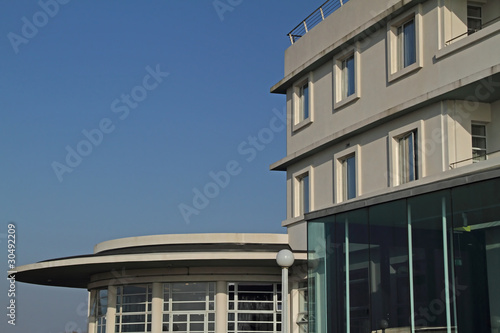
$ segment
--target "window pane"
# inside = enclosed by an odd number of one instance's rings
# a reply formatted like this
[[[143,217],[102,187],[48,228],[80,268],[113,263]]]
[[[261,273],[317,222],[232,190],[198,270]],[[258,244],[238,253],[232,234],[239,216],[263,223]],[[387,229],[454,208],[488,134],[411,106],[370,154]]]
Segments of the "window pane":
[[[308,223],[308,276],[309,302],[308,306],[309,310],[309,332],[314,333],[327,332],[327,321],[330,321],[329,309],[327,309],[327,299],[335,299],[336,295],[331,291],[327,292],[327,270],[326,266],[327,258],[327,253],[331,253],[325,249],[331,249],[330,244],[327,240],[325,233],[325,227],[335,220],[326,219],[319,223]]]
[[[442,191],[408,199],[408,208],[409,222],[411,226],[412,246],[412,269],[414,304],[414,320],[416,328],[447,327],[447,315],[451,316],[451,326],[455,326],[452,306],[448,305],[443,300],[452,300],[453,296],[450,296],[451,269],[445,263],[450,262],[452,237],[451,228],[451,212],[449,191]],[[438,294],[442,299],[435,301]]]
[[[302,178],[301,184],[302,182],[302,191],[303,195],[302,202],[303,208],[302,212],[304,213],[308,213],[310,208],[309,207],[310,196],[309,193],[309,177],[310,176],[306,175]]]
[[[303,119],[305,119],[309,118],[309,91],[308,84],[305,84],[303,87]]]
[[[349,327],[351,333],[356,333],[371,332],[369,311],[370,297],[369,273],[370,263],[369,252],[368,217],[367,210],[361,209],[337,215],[336,219],[337,227],[337,236],[338,245],[343,247],[343,273],[346,277],[342,279],[343,283],[337,285],[345,289],[344,305],[341,310],[346,312],[342,316]]]
[[[372,330],[381,329],[382,321],[386,322],[389,328],[398,328],[397,332],[409,332],[410,322],[409,262],[408,253],[408,232],[405,201],[401,200],[371,207],[369,211],[370,247],[370,258],[373,263],[372,280],[377,282],[371,295],[372,317]]]
[[[354,63],[354,56],[352,56],[347,59],[346,60],[347,80],[347,92],[346,96],[349,96],[355,93],[355,79],[354,70],[355,72]]]
[[[500,200],[500,178],[465,186],[458,187],[452,190],[453,217],[455,286],[457,319],[459,332],[494,332],[490,324],[497,324],[500,317],[500,279],[500,236]]]
[[[269,332],[275,332],[275,326],[277,325],[279,309],[277,300],[280,298],[281,294],[280,284],[274,283],[263,284],[255,283],[235,283],[235,299],[237,311],[228,312],[228,330],[232,331],[236,328],[236,332],[256,332],[269,329]]]
[[[356,170],[355,155],[345,158],[342,162],[342,199],[345,200],[351,199],[356,197]]]
[[[399,183],[402,184],[418,179],[418,170],[417,166],[418,164],[417,153],[416,136],[416,132],[410,132],[399,140]]]
[[[478,125],[472,124],[471,127],[471,131],[472,135],[477,136],[486,136],[486,130],[485,125]]]
[[[404,24],[403,28],[404,38],[404,68],[416,62],[416,54],[415,23],[413,19],[412,20]]]
[[[480,18],[481,16],[481,7],[475,6],[467,6],[467,14],[468,16],[473,17]]]
[[[474,137],[472,137],[472,144],[473,148],[487,149],[486,148],[486,138]]]

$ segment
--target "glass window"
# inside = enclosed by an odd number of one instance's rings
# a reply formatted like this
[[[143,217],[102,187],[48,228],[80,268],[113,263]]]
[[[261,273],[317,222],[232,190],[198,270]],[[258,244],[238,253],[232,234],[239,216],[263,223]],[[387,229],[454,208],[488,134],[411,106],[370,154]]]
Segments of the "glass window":
[[[355,93],[355,66],[354,55],[351,56],[343,60],[341,64],[342,79],[341,83],[342,91],[342,99],[346,98],[350,96]]]
[[[407,198],[332,215],[308,222],[309,329],[311,333],[328,332],[410,332],[422,331],[451,332],[481,332],[496,333],[500,324],[500,234],[500,178],[489,180]]]
[[[308,231],[307,235],[308,239],[308,304],[309,320],[308,325],[309,333],[321,333],[327,331],[327,325],[329,318],[327,306],[329,298],[334,296],[329,291],[330,288],[326,280],[327,274],[326,275],[327,267],[326,269],[327,254],[331,256],[333,241],[330,236],[326,236],[325,230],[327,223],[323,222],[333,222],[335,217],[330,217],[318,223],[308,223]]]
[[[415,20],[413,17],[411,20],[407,21],[398,27],[397,28],[397,34],[398,56],[398,69],[403,69],[416,62],[416,41]]]
[[[346,200],[351,199],[356,197],[356,166],[355,155],[351,155],[342,160],[342,177],[343,199]]]
[[[295,216],[299,216],[309,212],[310,210],[310,194],[309,173],[305,173],[296,177],[296,191],[295,195],[296,195],[295,203],[297,206],[295,210]]]
[[[106,289],[95,290],[94,299],[90,312],[90,316],[95,318],[96,326],[96,333],[105,333],[106,325],[106,318],[108,302],[108,290]]]
[[[338,267],[336,272],[339,276],[336,283],[337,289],[336,295],[344,295],[340,298],[344,302],[338,302],[337,327],[332,331],[348,331],[352,333],[361,333],[370,331],[370,315],[369,306],[370,302],[369,283],[370,256],[369,252],[368,221],[367,211],[362,209],[336,215],[335,239],[336,243],[334,247],[339,249],[336,258]],[[335,325],[335,319],[331,323]]]
[[[482,29],[482,9],[480,6],[474,5],[468,5],[467,8],[467,23],[468,33],[469,35]]]
[[[453,223],[454,285],[454,296],[456,298],[457,332],[494,332],[500,327],[500,278],[500,179],[496,179],[465,186],[458,187],[452,190]]]
[[[299,311],[297,319],[297,323],[299,326],[299,332],[304,333],[308,333],[308,284],[307,280],[305,281],[300,281],[298,285],[299,303]]]
[[[130,285],[126,286],[121,286],[117,287],[115,330],[116,333],[135,332],[151,332],[151,312],[152,290],[151,285]]]
[[[473,162],[483,161],[487,159],[486,145],[486,126],[482,124],[472,124],[471,127],[472,146],[472,150]]]
[[[299,89],[299,115],[298,120],[301,121],[306,119],[309,118],[309,85],[310,84],[306,83],[302,85],[301,85]]]
[[[234,333],[243,332],[280,332],[281,328],[281,284],[275,283],[252,283],[240,282],[238,283],[228,283],[228,290],[229,301],[228,308],[228,332]]]
[[[455,326],[454,314],[453,309],[447,301],[452,299],[451,287],[452,283],[452,272],[450,262],[452,245],[451,220],[451,200],[449,191],[441,191],[434,193],[409,198],[407,204],[411,241],[410,285],[413,285],[412,295],[414,306],[413,316],[412,320],[415,327],[423,330],[432,328],[447,327],[449,319],[451,326]]]
[[[211,282],[190,282],[188,283],[164,283],[164,290],[163,317],[163,332],[172,332],[179,331],[188,332],[215,332],[215,283]]]
[[[413,131],[406,134],[398,139],[399,151],[399,184],[402,184],[418,179],[418,166],[417,144],[416,131]]]
[[[411,310],[410,309],[409,270],[408,241],[408,230],[406,216],[406,203],[402,200],[369,207],[370,258],[373,263],[372,272],[372,288],[371,295],[372,317],[372,329],[391,328],[399,328],[398,332],[409,332]]]

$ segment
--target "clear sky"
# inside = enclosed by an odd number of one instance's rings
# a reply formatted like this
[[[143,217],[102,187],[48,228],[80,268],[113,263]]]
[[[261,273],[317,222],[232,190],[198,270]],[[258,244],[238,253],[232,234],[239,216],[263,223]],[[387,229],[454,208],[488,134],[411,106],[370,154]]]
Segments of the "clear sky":
[[[285,105],[285,96],[269,94],[269,88],[282,78],[284,52],[290,43],[285,34],[324,1],[258,0],[218,0],[219,12],[215,9],[213,0],[114,1],[40,0],[1,0],[0,23],[0,180],[0,260],[3,273],[7,271],[7,234],[9,222],[16,225],[16,264],[22,265],[53,258],[91,253],[95,244],[106,240],[134,236],[171,233],[230,232],[286,232],[280,222],[285,219],[285,173],[269,171],[269,165],[285,156],[285,132],[280,119]],[[86,290],[36,286],[16,283],[16,326],[7,324],[8,282],[3,278],[0,284],[2,310],[0,332],[86,332]]]

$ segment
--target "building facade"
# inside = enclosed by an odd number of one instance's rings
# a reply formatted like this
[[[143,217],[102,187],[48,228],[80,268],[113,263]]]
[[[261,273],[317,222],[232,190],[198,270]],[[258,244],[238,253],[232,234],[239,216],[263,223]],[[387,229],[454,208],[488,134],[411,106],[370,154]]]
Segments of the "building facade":
[[[283,249],[289,249],[287,234],[186,234],[181,235],[160,235],[126,238],[104,242],[95,246],[94,254],[75,257],[55,259],[17,267],[16,280],[24,282],[52,286],[84,288],[89,291],[88,333],[175,332],[237,333],[242,332],[282,332],[282,272],[276,261],[276,254]],[[307,271],[306,264],[306,253],[295,253],[295,261],[289,282],[289,312],[294,319],[307,307],[305,295]],[[296,331],[308,329],[302,324],[294,324],[292,330]]]
[[[309,279],[309,332],[500,332],[500,208],[500,0],[351,0],[327,2],[289,34],[292,45],[285,51],[285,77],[271,88],[271,92],[285,95],[288,115],[286,156],[271,166],[272,170],[285,171],[287,175],[287,218],[282,224],[287,227],[291,249],[308,251]],[[312,28],[308,23],[315,14],[320,22]],[[325,16],[325,9],[335,9]]]

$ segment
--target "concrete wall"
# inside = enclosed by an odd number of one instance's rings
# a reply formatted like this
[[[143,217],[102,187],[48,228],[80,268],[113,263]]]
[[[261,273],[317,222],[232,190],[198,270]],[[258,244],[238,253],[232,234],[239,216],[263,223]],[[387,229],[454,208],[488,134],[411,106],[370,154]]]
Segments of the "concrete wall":
[[[360,62],[360,98],[354,102],[337,109],[333,108],[332,92],[334,88],[333,67],[333,57],[313,70],[313,78],[314,92],[312,96],[314,107],[313,122],[308,126],[294,132],[290,123],[287,132],[287,155],[292,154],[334,133],[348,132],[349,128],[364,121],[368,122],[383,117],[383,112],[411,104],[429,95],[437,93],[445,85],[459,83],[462,79],[470,77],[499,65],[500,43],[500,34],[493,34],[482,40],[480,49],[473,43],[455,50],[454,45],[445,47],[443,37],[436,32],[449,30],[446,26],[457,26],[457,22],[451,24],[450,19],[443,23],[443,16],[451,16],[460,21],[454,13],[467,9],[465,5],[458,7],[458,1],[453,3],[453,13],[448,9],[440,9],[436,1],[428,1],[418,6],[421,17],[421,63],[422,67],[397,80],[388,81],[387,48],[387,24],[380,24],[377,31],[370,30],[371,34],[359,42]],[[335,18],[348,16],[350,5],[354,7],[361,3],[380,6],[379,1],[350,1],[303,37],[287,51],[286,62],[288,68],[297,67],[313,58],[312,54],[323,47],[327,38],[321,34],[337,36],[336,30],[338,24]],[[292,100],[293,88],[289,88],[287,94],[287,109],[290,115],[293,110]],[[351,24],[344,23],[351,29],[357,25],[359,14],[355,14]],[[341,52],[354,46],[345,44],[337,52]],[[500,21],[494,28],[500,30]],[[472,35],[466,38],[474,39]]]
[[[294,174],[306,168],[310,169],[310,211],[324,209],[340,203],[342,199],[338,195],[340,186],[335,155],[347,150],[357,148],[357,199],[365,198],[399,188],[415,186],[425,181],[427,177],[436,177],[449,170],[451,164],[466,159],[470,160],[456,167],[472,163],[471,122],[487,123],[488,152],[500,150],[500,100],[480,102],[487,91],[483,88],[463,90],[464,95],[454,94],[452,98],[437,98],[443,94],[451,92],[500,72],[500,21],[476,33],[448,42],[452,38],[467,31],[467,0],[411,1],[372,1],[352,0],[331,15],[288,49],[285,55],[285,78],[282,84],[293,84],[287,90],[287,109],[289,122],[287,128],[287,158],[304,156],[287,165],[287,218],[282,224],[288,227],[290,245],[297,250],[306,250],[306,224],[303,217],[294,215]],[[409,15],[414,15],[417,26],[419,46],[416,66],[405,73],[393,73],[388,53],[391,53],[391,27]],[[395,168],[395,147],[393,134],[418,125],[419,153],[419,180],[398,186],[398,177]],[[354,49],[359,53],[359,84],[357,88],[360,97],[340,107],[334,107],[335,67],[338,55]],[[293,129],[294,92],[293,83],[303,79],[309,74],[311,86],[312,122],[298,129]],[[491,16],[500,17],[500,1],[484,1],[484,12]],[[416,107],[432,98],[436,98],[432,104]],[[316,149],[321,144],[325,144],[323,149]],[[376,121],[378,126],[369,126]],[[316,148],[312,155],[307,153]]]

